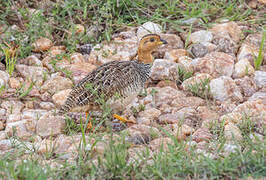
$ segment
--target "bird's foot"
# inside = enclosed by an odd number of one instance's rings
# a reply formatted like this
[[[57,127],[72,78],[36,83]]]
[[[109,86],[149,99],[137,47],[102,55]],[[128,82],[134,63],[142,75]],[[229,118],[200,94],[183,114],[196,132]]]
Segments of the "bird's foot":
[[[136,121],[133,120],[129,120],[120,116],[116,114],[114,114],[113,117],[118,120],[124,123],[131,123],[136,124]]]

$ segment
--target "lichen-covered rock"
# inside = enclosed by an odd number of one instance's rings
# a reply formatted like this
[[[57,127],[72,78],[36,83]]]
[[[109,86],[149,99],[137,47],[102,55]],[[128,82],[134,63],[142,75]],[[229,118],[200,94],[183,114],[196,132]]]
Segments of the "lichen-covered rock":
[[[264,71],[255,71],[255,74],[254,79],[256,84],[259,88],[263,88],[266,87],[266,72]]]
[[[212,52],[201,58],[195,59],[193,61],[194,68],[196,72],[205,73],[209,74],[213,77],[225,76],[229,76],[230,77],[232,75],[234,67],[234,58],[231,56],[227,54],[220,52]]]
[[[38,119],[36,130],[37,130],[37,134],[43,137],[46,137],[61,134],[65,127],[65,122],[63,118],[64,117],[59,116],[55,116],[51,114],[48,113],[40,117],[39,121]]]
[[[57,105],[61,105],[59,106],[63,105],[66,100],[68,96],[71,91],[71,89],[68,89],[60,91],[52,96],[53,102]]]
[[[158,24],[151,22],[147,22],[145,23],[138,28],[137,32],[137,36],[139,40],[140,40],[144,35],[153,33],[154,34],[160,34],[162,31],[162,27]]]
[[[211,42],[213,38],[212,32],[204,30],[199,30],[201,31],[198,31],[191,33],[189,41],[193,43]]]
[[[153,65],[151,69],[151,79],[156,80],[177,80],[179,78],[178,75],[178,67],[177,63],[172,62],[168,60],[162,59],[156,59],[153,64]]]
[[[46,69],[42,67],[30,66],[20,64],[15,66],[17,71],[25,78],[29,78],[39,86],[42,85],[42,84],[44,80],[45,76],[48,76],[48,73]]]
[[[59,74],[53,74],[50,79],[49,79],[46,81],[45,82],[41,88],[41,93],[44,93],[46,91],[53,95],[55,93],[61,90],[68,89],[72,88],[73,83],[72,82],[70,79],[66,78],[63,77],[58,75]]]
[[[225,76],[221,76],[221,77],[211,80],[210,85],[210,92],[214,99],[221,101],[226,101],[224,100],[230,99],[234,101],[242,102],[243,101],[243,97],[240,90],[233,80],[232,78]]]
[[[215,51],[224,52],[224,53],[228,53],[233,56],[235,56],[235,52],[236,53],[238,49],[237,45],[234,41],[229,38],[223,37],[215,37],[212,42],[215,46],[216,45]]]
[[[224,136],[227,141],[239,141],[243,140],[243,137],[239,128],[235,125],[231,123],[227,123],[229,124],[225,125],[224,130]]]
[[[38,39],[33,43],[34,50],[33,48],[34,53],[35,52],[40,52],[45,51],[49,49],[50,49],[50,46],[51,48],[53,44],[51,40],[47,38],[42,37]]]
[[[248,59],[245,58],[240,60],[235,64],[234,72],[233,73],[233,77],[236,78],[240,78],[245,76],[246,75],[250,75],[254,73],[255,71],[253,67],[248,60]]]
[[[9,85],[8,84],[9,76],[9,74],[4,71],[1,71],[0,69],[0,87],[5,86]]]

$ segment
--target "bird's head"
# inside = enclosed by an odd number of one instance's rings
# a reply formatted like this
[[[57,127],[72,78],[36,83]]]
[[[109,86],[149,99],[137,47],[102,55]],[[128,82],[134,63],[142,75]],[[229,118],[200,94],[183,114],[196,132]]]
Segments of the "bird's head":
[[[152,54],[151,53],[155,51],[160,46],[163,44],[167,44],[167,41],[163,40],[159,35],[155,34],[148,34],[144,36],[143,36],[139,43],[138,52],[138,59],[140,62],[147,63],[151,63],[153,60]]]

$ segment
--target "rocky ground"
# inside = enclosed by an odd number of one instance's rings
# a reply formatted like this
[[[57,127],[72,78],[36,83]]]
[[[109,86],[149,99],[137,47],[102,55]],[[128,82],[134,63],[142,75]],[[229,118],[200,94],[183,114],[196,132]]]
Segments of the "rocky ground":
[[[54,45],[52,41],[46,38],[40,38],[33,44],[35,48],[31,56],[24,59],[18,59],[12,77],[5,71],[4,64],[0,64],[0,87],[5,86],[0,95],[0,154],[3,155],[12,151],[19,146],[26,146],[28,152],[36,151],[35,158],[43,158],[44,154],[53,153],[45,160],[53,166],[60,166],[60,161],[75,162],[79,153],[76,148],[83,144],[82,137],[86,139],[86,151],[93,152],[92,160],[96,162],[98,157],[103,155],[110,139],[118,139],[122,137],[133,146],[128,148],[128,163],[138,159],[137,153],[148,149],[151,155],[159,151],[161,147],[167,151],[167,144],[175,143],[171,137],[186,144],[187,148],[194,147],[196,152],[212,158],[232,152],[238,147],[238,142],[244,141],[246,133],[252,140],[257,138],[264,140],[265,136],[266,114],[266,40],[262,52],[264,58],[260,67],[255,70],[254,59],[259,55],[262,38],[262,32],[251,34],[244,33],[248,27],[235,22],[226,22],[215,24],[208,30],[198,30],[194,32],[177,34],[163,33],[160,25],[148,22],[139,27],[113,35],[111,43],[102,43],[95,46],[82,47],[80,51],[68,55],[64,46]],[[169,43],[154,53],[155,59],[152,68],[151,79],[145,93],[141,94],[123,111],[122,115],[137,122],[123,130],[114,134],[103,132],[87,132],[84,137],[79,127],[69,123],[63,116],[59,116],[55,113],[65,100],[72,86],[101,64],[111,61],[124,60],[129,60],[136,54],[138,40],[148,32],[160,34]],[[218,142],[220,138],[224,139],[224,149],[217,154]],[[79,25],[76,34],[85,30]]]

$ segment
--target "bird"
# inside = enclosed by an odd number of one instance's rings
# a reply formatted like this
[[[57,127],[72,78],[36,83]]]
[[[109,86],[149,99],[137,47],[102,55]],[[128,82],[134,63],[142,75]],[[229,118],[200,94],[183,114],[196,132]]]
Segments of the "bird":
[[[99,109],[102,101],[98,100],[100,99],[108,103],[113,110],[118,101],[123,102],[121,108],[126,105],[126,101],[131,101],[133,97],[143,90],[146,82],[149,79],[153,60],[152,52],[156,51],[158,47],[164,44],[167,44],[167,41],[163,39],[157,34],[147,34],[140,39],[138,48],[137,53],[137,60],[119,61],[112,61],[104,64],[100,66],[91,72],[86,76],[77,84],[73,87],[68,96],[64,104],[60,108],[59,112],[60,116],[69,112],[85,111],[87,118],[89,115],[89,111],[93,109]],[[122,117],[115,113],[114,112],[113,117],[124,123],[137,123]],[[92,128],[91,120],[86,128]]]

